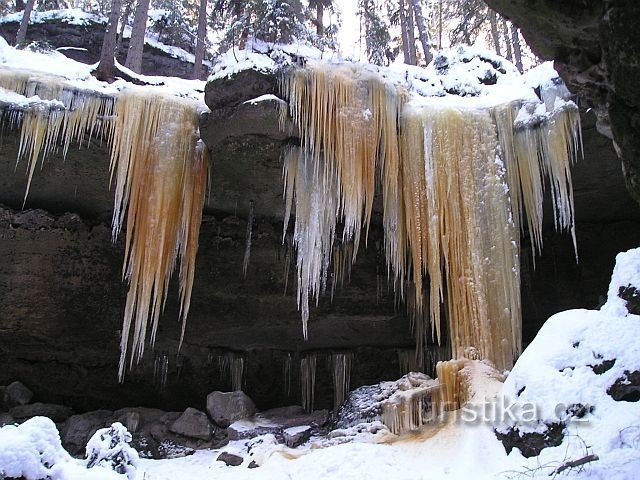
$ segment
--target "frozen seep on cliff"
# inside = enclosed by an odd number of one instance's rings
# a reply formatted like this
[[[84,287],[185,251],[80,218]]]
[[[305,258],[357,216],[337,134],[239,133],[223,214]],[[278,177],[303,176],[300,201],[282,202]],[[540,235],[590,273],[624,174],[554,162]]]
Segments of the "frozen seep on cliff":
[[[429,334],[437,343],[442,340],[441,318],[445,318],[453,359],[463,356],[470,347],[502,369],[509,369],[521,350],[519,235],[527,229],[537,251],[542,248],[542,210],[545,176],[550,181],[556,228],[575,234],[570,166],[580,149],[580,123],[576,105],[558,94],[565,93],[550,66],[539,67],[537,87],[543,92],[539,99],[507,62],[483,53],[463,50],[448,55],[440,55],[428,69],[407,69],[403,74],[367,65],[313,61],[286,70],[282,77],[282,94],[288,103],[287,115],[300,134],[300,146],[287,149],[284,156],[285,199],[285,228],[291,214],[295,210],[294,243],[297,249],[298,299],[306,338],[310,298],[317,300],[326,288],[335,244],[353,243],[352,261],[356,258],[362,235],[366,241],[376,194],[381,196],[386,260],[390,281],[403,298],[409,294],[419,359]]]
[[[171,276],[179,260],[180,316],[184,326],[189,309],[202,211],[208,178],[207,150],[199,138],[199,104],[184,91],[182,98],[163,88],[137,87],[120,82],[109,87],[91,80],[86,66],[85,78],[68,78],[17,68],[11,64],[18,53],[5,47],[3,62],[10,65],[0,67],[1,120],[4,127],[20,128],[20,144],[18,160],[26,163],[27,173],[26,200],[36,164],[61,146],[63,157],[72,142],[81,143],[96,138],[107,141],[111,148],[111,179],[115,192],[112,228],[114,241],[124,226],[126,234],[123,276],[129,284],[123,323],[119,378],[124,379],[127,353],[131,364],[142,357],[148,332],[153,344]],[[21,58],[29,59],[30,52],[20,52]]]

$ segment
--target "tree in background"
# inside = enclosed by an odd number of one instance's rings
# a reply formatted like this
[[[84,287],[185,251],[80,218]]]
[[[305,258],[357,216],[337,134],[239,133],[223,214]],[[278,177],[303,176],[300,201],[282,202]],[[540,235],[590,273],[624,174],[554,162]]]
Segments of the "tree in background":
[[[26,40],[27,30],[30,19],[31,14],[35,4],[35,0],[28,0],[24,7],[23,14],[18,31],[17,31],[15,44],[19,45],[23,44]]]
[[[374,0],[359,0],[358,5],[358,13],[360,17],[365,43],[365,51],[369,62],[378,65],[387,65],[393,61],[396,56],[390,48],[391,40],[388,23],[384,20],[380,14],[381,10]]]
[[[200,0],[200,6],[198,16],[198,23],[197,38],[194,59],[194,68],[192,78],[195,79],[200,79],[202,76],[202,67],[204,59],[206,46],[207,15],[207,0]]]
[[[97,79],[104,81],[113,81],[115,74],[115,55],[117,36],[117,28],[122,6],[123,0],[112,0],[111,6],[111,10],[104,36],[100,59],[98,66],[94,74]]]
[[[513,48],[514,62],[518,70],[522,73],[523,71],[522,54],[520,42],[519,37],[519,31],[516,26],[512,24],[510,29],[511,33],[511,41]]]
[[[224,37],[221,43],[222,51],[234,47],[244,48],[246,42],[249,38],[271,43],[290,43],[293,39],[304,40],[310,39],[312,36],[307,24],[309,13],[299,0],[252,0],[245,2],[240,2],[236,0],[218,0],[214,12],[219,13],[218,22],[216,26],[224,32]]]
[[[514,63],[521,73],[523,69],[523,59],[525,52],[533,63],[537,62],[536,58],[526,47],[526,43],[522,40],[518,29],[504,18],[488,7],[483,0],[439,0],[442,5],[442,19],[438,21],[441,29],[443,22],[449,29],[449,40],[452,46],[463,44],[472,45],[479,39],[483,39],[487,44],[492,46],[497,54]]]
[[[147,22],[150,0],[138,0],[133,22],[125,66],[137,73],[142,73],[142,60]]]
[[[423,49],[424,59],[424,64],[429,64],[433,58],[430,36],[428,26],[423,13],[423,2],[420,0],[410,0],[415,19],[415,22],[418,29],[419,38]]]
[[[333,9],[333,0],[309,0],[309,8],[315,10],[316,14],[314,18],[312,18],[312,22],[316,27],[316,33],[319,38],[323,37],[325,33],[324,22],[324,13],[326,9]]]

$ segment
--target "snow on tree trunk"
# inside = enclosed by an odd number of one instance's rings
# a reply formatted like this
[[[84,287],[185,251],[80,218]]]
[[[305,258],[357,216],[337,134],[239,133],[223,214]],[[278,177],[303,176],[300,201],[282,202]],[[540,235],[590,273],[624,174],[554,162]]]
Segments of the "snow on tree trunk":
[[[407,22],[408,40],[408,44],[410,56],[410,65],[417,65],[417,55],[415,41],[415,37],[414,18],[413,11],[410,4],[407,4]]]
[[[506,47],[506,59],[510,61],[513,61],[513,59],[511,43],[508,26],[506,20],[502,19],[502,24],[503,36],[505,41]]]
[[[399,11],[401,31],[402,45],[404,64],[411,64],[411,57],[409,47],[409,37],[408,26],[405,8],[405,4],[404,0],[400,0]]]
[[[115,73],[115,52],[117,36],[117,28],[121,10],[122,8],[123,0],[112,0],[109,18],[104,36],[101,54],[100,61],[95,73],[96,78],[100,80],[107,81],[113,80]]]
[[[150,0],[138,0],[132,30],[125,66],[130,69],[138,73],[142,73],[142,58],[144,45],[144,41]]]
[[[316,30],[318,37],[322,37],[324,34],[324,5],[323,0],[317,0],[316,9]]]
[[[489,19],[491,31],[491,34],[495,49],[497,55],[499,56],[503,55],[501,53],[500,38],[498,30],[496,13],[492,11],[489,14]]]
[[[129,21],[129,17],[131,13],[132,3],[127,3],[126,7],[121,19],[119,32],[117,35],[117,40],[115,54],[116,57],[120,49],[124,38],[124,31]]]
[[[512,23],[511,28],[511,38],[513,46],[513,52],[515,64],[520,73],[524,72],[523,71],[522,56],[520,43],[519,38],[519,32],[517,28]]]
[[[202,75],[202,67],[205,51],[205,43],[207,20],[207,0],[200,0],[200,4],[198,18],[197,43],[196,43],[194,64],[193,79],[200,79]]]
[[[31,13],[33,9],[35,4],[35,0],[28,0],[24,9],[23,16],[21,21],[20,26],[16,35],[16,45],[19,45],[25,41],[26,39],[27,30],[30,19]]]
[[[425,64],[429,64],[433,58],[431,51],[431,44],[427,27],[426,21],[423,14],[422,9],[421,0],[410,0],[413,7],[416,23],[418,29],[420,41],[423,48],[425,59]]]

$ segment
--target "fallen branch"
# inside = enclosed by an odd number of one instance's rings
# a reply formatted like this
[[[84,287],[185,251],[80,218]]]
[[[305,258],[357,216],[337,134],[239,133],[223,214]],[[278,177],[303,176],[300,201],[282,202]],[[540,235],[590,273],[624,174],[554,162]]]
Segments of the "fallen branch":
[[[598,456],[594,454],[589,454],[579,459],[566,462],[560,466],[555,470],[548,476],[554,476],[570,468],[574,468],[591,462],[599,460]]]

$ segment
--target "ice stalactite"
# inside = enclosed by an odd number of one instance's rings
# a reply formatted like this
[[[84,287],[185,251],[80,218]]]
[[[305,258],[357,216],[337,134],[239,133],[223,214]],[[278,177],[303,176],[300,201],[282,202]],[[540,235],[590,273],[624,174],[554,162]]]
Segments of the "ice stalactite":
[[[316,371],[317,355],[313,352],[301,357],[300,362],[301,401],[303,408],[307,411],[313,411],[315,389]]]
[[[410,373],[397,382],[399,387],[397,391],[382,403],[382,411],[381,420],[389,429],[393,433],[398,435],[417,430],[426,423],[435,419],[436,414],[434,400],[438,394],[438,381],[434,380],[423,374],[417,373]]]
[[[234,356],[231,360],[230,368],[231,374],[231,387],[233,391],[243,390],[243,385],[245,366],[245,361],[243,357],[238,356]]]
[[[168,376],[169,360],[169,356],[165,353],[160,353],[156,352],[154,360],[153,383],[158,386],[162,389],[164,389],[167,383]]]
[[[0,69],[0,88],[10,92],[14,92],[29,99],[27,104],[22,103],[14,107],[10,124],[21,126],[18,161],[26,161],[27,179],[24,199],[26,203],[37,163],[44,160],[61,146],[64,158],[72,141],[81,144],[86,135],[88,144],[92,136],[102,137],[113,112],[115,100],[110,96],[83,90],[66,83],[62,78],[38,76],[31,73]]]
[[[308,336],[309,298],[315,298],[317,302],[326,282],[327,274],[331,259],[336,224],[337,188],[335,177],[321,174],[323,167],[304,158],[302,149],[293,147],[284,152],[284,170],[286,203],[285,218],[285,230],[291,213],[294,199],[296,220],[294,227],[293,242],[297,250],[296,262],[297,280],[297,295],[298,307],[302,313],[303,335],[306,340]]]
[[[399,370],[400,375],[405,375],[412,372],[422,371],[422,366],[417,364],[416,359],[416,354],[415,349],[403,349],[397,351],[398,359]]]
[[[27,98],[16,106],[22,111],[13,119],[22,125],[18,160],[27,159],[27,176],[26,199],[36,164],[61,145],[65,156],[71,142],[81,143],[86,136],[100,136],[111,144],[111,179],[115,184],[113,223],[113,239],[120,233],[126,218],[125,256],[123,274],[129,285],[122,330],[119,379],[123,381],[128,355],[130,367],[143,356],[149,325],[151,345],[155,340],[159,318],[164,306],[170,278],[179,260],[180,318],[182,322],[182,341],[191,299],[200,224],[208,177],[207,149],[199,138],[199,118],[195,102],[148,89],[130,87],[122,91],[108,94],[78,88],[63,79],[0,69],[0,86],[25,97],[39,96],[37,103]]]
[[[255,219],[254,208],[254,204],[253,200],[250,200],[249,212],[247,220],[247,224],[245,238],[245,248],[243,260],[243,278],[246,278],[246,276],[250,260],[251,248],[252,236],[253,224]]]
[[[331,265],[333,269],[331,276],[331,301],[333,301],[336,286],[344,286],[345,282],[350,282],[353,259],[353,245],[350,241],[345,243],[341,243],[334,247]]]
[[[292,354],[288,352],[283,365],[283,373],[284,383],[283,381],[284,389],[284,394],[289,398],[291,394],[291,386],[293,363],[293,359]]]
[[[303,330],[306,339],[310,297],[317,299],[327,278],[338,225],[342,227],[342,242],[353,242],[353,259],[357,255],[361,234],[366,238],[377,182],[381,185],[385,256],[392,285],[407,299],[417,341],[416,357],[421,360],[430,322],[431,338],[441,342],[441,317],[445,317],[453,358],[460,357],[471,346],[502,369],[509,368],[521,349],[519,250],[519,228],[526,217],[533,240],[539,247],[544,176],[550,179],[557,228],[573,231],[573,205],[569,167],[577,154],[579,142],[579,118],[574,103],[553,103],[553,115],[544,109],[538,122],[528,123],[527,106],[518,101],[486,107],[462,107],[410,95],[407,88],[387,80],[371,67],[308,61],[305,66],[286,73],[281,83],[283,96],[289,100],[289,115],[300,133],[300,147],[287,151],[284,164],[286,209],[285,229],[295,204],[294,242],[298,255],[298,305],[302,312]]]
[[[440,411],[453,411],[458,409],[467,401],[468,393],[467,394],[468,386],[465,377],[461,372],[469,360],[463,359],[456,360],[442,361],[436,365],[437,377],[439,382],[438,401],[438,407]]]
[[[231,389],[233,391],[243,390],[245,367],[245,357],[233,352],[224,352],[219,355],[217,360],[218,368],[222,380],[229,380]]]
[[[349,392],[350,386],[351,366],[353,358],[353,354],[349,353],[335,353],[331,355],[331,362],[333,377],[334,401],[334,409],[338,409],[344,402],[346,394]]]
[[[182,341],[188,313],[195,269],[195,258],[198,247],[198,237],[208,177],[206,149],[198,137],[198,116],[194,103],[181,98],[149,94],[140,89],[129,89],[118,96],[111,125],[111,175],[115,182],[115,204],[113,216],[113,231],[114,237],[120,232],[126,216],[125,260],[123,274],[130,284],[126,302],[122,333],[119,378],[124,378],[126,359],[131,339],[130,366],[143,356],[149,323],[151,325],[150,342],[154,343],[171,275],[180,259],[180,316],[182,323]]]

